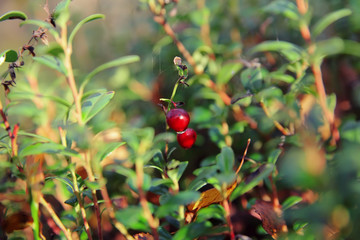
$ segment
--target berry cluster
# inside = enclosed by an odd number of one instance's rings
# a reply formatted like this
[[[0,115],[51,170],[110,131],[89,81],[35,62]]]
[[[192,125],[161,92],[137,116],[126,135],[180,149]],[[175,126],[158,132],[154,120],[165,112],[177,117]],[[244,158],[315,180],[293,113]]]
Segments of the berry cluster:
[[[190,117],[188,113],[184,110],[179,108],[174,108],[167,112],[166,116],[166,120],[169,127],[177,132],[177,140],[180,146],[186,149],[191,148],[195,142],[197,137],[197,136],[196,132],[192,129],[191,128],[187,128],[190,121]]]

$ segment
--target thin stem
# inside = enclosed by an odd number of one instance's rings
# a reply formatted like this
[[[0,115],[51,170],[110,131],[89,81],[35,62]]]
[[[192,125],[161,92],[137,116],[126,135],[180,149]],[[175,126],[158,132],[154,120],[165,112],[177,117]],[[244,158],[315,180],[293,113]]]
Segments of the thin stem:
[[[270,184],[271,182],[272,194],[272,199],[273,207],[276,209],[280,209],[281,207],[278,196],[277,189],[272,176],[269,176]]]
[[[131,240],[135,239],[128,233],[128,232],[125,226],[116,220],[115,215],[110,197],[109,198],[108,192],[106,188],[106,185],[105,185],[100,189],[102,194],[106,207],[108,211],[110,219],[111,219],[114,225],[120,232],[120,233],[124,235],[126,239]]]
[[[224,198],[223,202],[223,206],[225,211],[227,221],[229,228],[230,232],[229,230],[230,239],[232,240],[235,240],[235,236],[232,222],[231,221],[231,213],[230,204],[227,198]],[[226,193],[226,187],[224,192]]]
[[[332,134],[331,144],[336,145],[340,138],[339,132],[335,124],[335,118],[334,113],[330,112],[327,106],[326,99],[326,93],[321,70],[321,62],[317,61],[313,61],[311,65],[311,69],[313,73],[315,80],[315,84],[319,98],[319,103],[322,109],[326,119],[330,126],[330,130]],[[309,27],[303,22],[301,22],[300,27],[300,31],[302,36],[308,45],[308,51],[310,55],[313,55],[315,50],[316,46],[311,39],[311,35]],[[298,10],[303,16],[308,12],[308,7],[305,0],[296,0]]]
[[[38,240],[39,238],[40,240],[40,229],[39,212],[39,203],[34,200],[34,196],[32,194],[30,189],[30,196],[31,200],[30,201],[30,205],[31,213],[33,220],[32,226],[33,230],[34,239]]]
[[[240,171],[243,165],[245,158],[247,154],[248,149],[251,141],[250,137],[247,141],[247,145],[245,151],[244,149],[244,153],[240,164],[237,170],[236,169],[236,173],[237,175]]]
[[[143,164],[142,159],[136,159],[135,166],[136,167],[137,185],[140,203],[144,211],[145,218],[146,218],[152,230],[152,234],[155,240],[159,240],[159,236],[157,230],[159,223],[158,219],[154,218],[149,208],[148,203],[146,199],[146,196],[142,188],[143,182],[144,181]]]
[[[88,237],[89,240],[92,240],[92,237],[89,224],[86,218],[86,212],[81,198],[80,193],[78,186],[77,179],[75,172],[75,171],[72,167],[71,169],[71,173],[73,180],[74,189],[74,193],[78,201],[78,202],[80,209],[80,210],[84,224],[85,229],[87,233]]]
[[[5,127],[5,129],[8,133],[11,143],[11,155],[12,157],[16,157],[18,154],[18,146],[16,141],[17,139],[17,135],[19,128],[19,124],[16,124],[13,131],[11,131],[11,128],[6,115],[3,110],[3,106],[1,100],[0,103],[0,114],[3,120]]]
[[[100,210],[96,193],[96,190],[94,189],[90,191],[92,192],[92,194],[95,212],[97,221],[98,233],[98,239],[101,240],[103,239],[103,236],[101,222]],[[88,177],[91,182],[95,182],[96,180],[93,173],[90,160],[87,153],[84,154],[84,155],[86,166],[86,170]]]
[[[80,96],[77,90],[76,84],[73,72],[71,57],[72,53],[72,46],[68,45],[67,38],[67,30],[66,26],[61,29],[61,44],[64,50],[65,56],[64,64],[66,68],[67,72],[67,78],[66,76],[67,81],[72,93],[75,105],[76,111],[76,117],[79,124],[79,125],[83,125],[81,114],[81,99],[78,97]]]
[[[264,103],[261,100],[260,105],[262,108],[267,117],[271,119],[273,122],[273,123],[278,130],[284,135],[290,135],[291,133],[288,129],[284,128],[277,120],[273,119],[270,113]]]
[[[62,231],[67,239],[72,240],[72,237],[70,232],[63,224],[60,219],[55,212],[50,204],[44,199],[43,195],[41,195],[40,198],[40,202],[45,208],[48,212],[56,224]]]

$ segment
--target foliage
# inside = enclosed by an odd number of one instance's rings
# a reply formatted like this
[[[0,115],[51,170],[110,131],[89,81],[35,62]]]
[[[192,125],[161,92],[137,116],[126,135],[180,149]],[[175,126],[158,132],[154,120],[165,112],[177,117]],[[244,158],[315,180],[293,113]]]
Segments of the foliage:
[[[95,14],[79,19],[73,9],[79,2],[63,0],[50,8],[47,0],[42,10],[48,15],[45,20],[32,19],[31,11],[8,11],[0,16],[0,27],[18,21],[25,35],[21,46],[1,45],[0,66],[3,72],[0,105],[1,124],[0,137],[0,178],[0,239],[110,239],[120,236],[130,239],[356,239],[360,234],[356,224],[359,220],[360,166],[357,157],[360,153],[359,92],[360,20],[358,1],[349,1],[346,9],[337,1],[276,0],[268,1],[216,1],[142,0],[137,2],[136,21],[151,32],[144,33],[131,23],[126,35],[133,35],[122,41],[115,33],[106,37],[99,28],[111,13]],[[167,113],[176,108],[183,108],[187,119],[184,129],[194,129],[196,142],[190,149],[183,149],[176,140],[183,132],[177,133],[170,129],[166,120]]]

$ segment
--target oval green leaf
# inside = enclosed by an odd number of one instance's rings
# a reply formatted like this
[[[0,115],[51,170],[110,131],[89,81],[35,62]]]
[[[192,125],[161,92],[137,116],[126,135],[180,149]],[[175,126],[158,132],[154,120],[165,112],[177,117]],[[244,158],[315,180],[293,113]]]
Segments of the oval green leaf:
[[[99,92],[92,95],[85,99],[83,103],[82,104],[82,119],[84,123],[88,122],[91,119],[107,105],[110,101],[114,95],[114,91],[111,91],[107,92]]]
[[[15,62],[18,58],[17,52],[14,50],[9,49],[4,51],[0,54],[0,65],[1,65],[5,62]]]
[[[49,143],[38,143],[30,145],[26,147],[20,152],[20,156],[22,157],[30,155],[34,155],[43,153],[56,154],[61,154],[66,156],[79,157],[80,157],[79,152],[78,154],[75,150],[69,149],[64,146],[63,145],[51,142],[47,142]]]
[[[127,56],[124,56],[119,58],[103,64],[99,66],[89,73],[85,78],[80,87],[80,92],[82,92],[87,84],[91,79],[93,77],[100,72],[106,70],[110,68],[117,67],[126,64],[137,62],[140,60],[140,57],[136,55],[131,55]]]
[[[217,79],[217,83],[224,84],[228,83],[234,75],[240,71],[242,67],[242,64],[240,63],[229,63],[225,65],[224,65],[219,72],[216,79]]]
[[[37,57],[33,57],[34,60],[48,67],[58,71],[66,76],[67,76],[67,71],[63,63],[59,58],[53,56],[47,55],[43,55],[45,56]]]
[[[17,19],[21,20],[25,20],[27,19],[27,15],[24,13],[20,11],[10,11],[6,13],[1,16],[0,17],[0,23],[1,21]]]
[[[89,22],[97,19],[101,19],[105,18],[105,15],[101,14],[94,14],[87,17],[78,23],[75,27],[71,33],[69,37],[68,44],[71,45],[72,45],[73,38],[74,38],[76,34],[83,25]]]
[[[240,196],[244,194],[252,189],[256,186],[263,180],[270,175],[274,168],[274,165],[270,163],[261,166],[257,171],[253,173],[253,177],[249,180],[248,181],[249,177],[246,181],[241,182],[236,188],[232,194],[230,198],[231,201]]]
[[[304,55],[304,50],[298,46],[289,42],[283,41],[265,41],[261,43],[250,49],[249,54],[252,55],[259,52],[263,52],[270,51],[277,52],[281,55],[283,56],[291,62],[293,62],[299,60],[302,56],[303,53]]]
[[[319,35],[330,25],[336,21],[347,16],[351,15],[352,11],[349,9],[341,9],[334,12],[328,14],[322,18],[316,23],[312,29],[312,35],[313,37],[317,37]]]

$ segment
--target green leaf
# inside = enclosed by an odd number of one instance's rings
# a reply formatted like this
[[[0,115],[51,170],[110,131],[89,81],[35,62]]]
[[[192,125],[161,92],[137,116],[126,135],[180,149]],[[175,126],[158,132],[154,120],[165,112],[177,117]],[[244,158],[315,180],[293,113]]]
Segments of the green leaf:
[[[259,67],[255,67],[257,68],[249,68],[244,70],[241,74],[241,82],[246,90],[250,91],[251,92],[256,92],[262,89],[264,84],[264,77],[263,73]]]
[[[221,84],[225,84],[229,82],[234,75],[238,73],[241,69],[242,68],[242,64],[240,63],[227,63],[229,64],[224,65],[221,69],[217,75],[216,79],[217,83]]]
[[[229,199],[233,200],[239,196],[243,195],[244,194],[252,189],[259,184],[259,182],[263,180],[270,175],[274,168],[274,165],[270,163],[262,165],[257,171],[256,171],[244,181],[239,184],[234,191]]]
[[[78,202],[77,203],[77,198],[78,197],[75,196],[71,197],[72,198],[66,200],[65,203],[74,207],[75,206],[76,206]]]
[[[235,162],[235,158],[233,150],[229,147],[226,146],[221,149],[221,153],[217,156],[217,165],[219,169],[222,173],[229,173],[233,172],[234,162]]]
[[[323,17],[316,23],[312,29],[312,35],[314,38],[321,34],[328,26],[338,20],[347,16],[351,15],[352,11],[349,9],[341,9],[334,12],[328,14]]]
[[[292,20],[298,21],[299,19],[299,15],[297,7],[293,2],[285,0],[278,0],[272,2],[264,8],[263,8],[265,12],[271,13],[274,14],[280,14]]]
[[[288,209],[298,203],[302,201],[302,197],[298,196],[291,196],[287,198],[282,204],[282,210],[284,211]]]
[[[173,240],[191,240],[196,239],[203,235],[207,234],[212,227],[212,224],[208,221],[204,222],[200,222],[202,223],[195,222],[188,224],[180,228],[176,233],[173,238]]]
[[[82,104],[82,119],[84,123],[88,122],[91,119],[107,105],[113,97],[114,96],[114,92],[112,91],[108,91],[110,92],[99,92],[92,95],[85,99]]]
[[[15,62],[18,58],[17,52],[13,50],[9,49],[4,51],[0,54],[0,65],[1,65],[5,62]]]
[[[100,150],[99,154],[98,152],[99,158],[100,162],[101,161],[115,150],[121,146],[125,144],[125,142],[114,142],[112,143],[108,143],[104,149]]]
[[[278,159],[278,158],[282,152],[282,150],[280,149],[276,149],[272,151],[271,152],[268,157],[268,162],[273,164],[275,165]]]
[[[56,154],[61,154],[66,156],[79,157],[80,157],[79,152],[78,154],[75,150],[69,149],[64,146],[63,145],[51,142],[46,142],[48,143],[38,143],[30,145],[26,147],[20,152],[20,156],[22,157],[30,155],[34,155],[43,153]]]
[[[168,170],[167,173],[169,177],[170,178],[174,181],[176,181],[178,182],[183,174],[188,164],[188,162],[187,161],[183,162],[177,161],[178,160],[173,160],[169,162],[167,166]]]
[[[20,23],[20,26],[27,25],[27,24],[32,25],[34,25],[48,30],[55,38],[59,38],[59,34],[54,28],[51,24],[45,21],[30,19],[29,19]]]
[[[274,71],[276,72],[272,72],[268,75],[274,80],[279,81],[287,83],[292,83],[296,80],[295,79],[293,76],[280,72]]]
[[[60,55],[64,54],[64,50],[61,46],[61,45],[55,42],[50,42],[48,46],[45,46],[45,54],[46,54],[57,57],[62,56]]]
[[[149,231],[150,229],[146,220],[143,213],[143,208],[139,206],[130,206],[128,207],[115,212],[115,216],[118,221],[124,224],[126,228],[135,229],[133,230]]]
[[[45,181],[52,180],[58,180],[63,183],[66,184],[67,190],[72,194],[73,194],[74,188],[74,186],[72,182],[67,178],[63,177],[54,176],[52,177],[47,177],[46,176]]]
[[[93,182],[86,180],[85,181],[85,185],[92,190],[96,190],[100,189],[100,184],[97,182]]]
[[[40,135],[35,134],[26,132],[20,130],[18,133],[18,136],[24,136],[36,138],[42,141],[48,142],[52,141],[48,138],[44,137]]]
[[[136,55],[131,55],[127,56],[124,56],[106,63],[99,66],[89,73],[85,78],[80,87],[80,91],[84,91],[83,90],[87,84],[91,79],[93,77],[100,72],[106,70],[110,68],[117,67],[126,64],[137,62],[140,60],[140,57]]]
[[[355,41],[349,40],[343,40],[344,44],[344,48],[343,53],[351,55],[358,57],[360,57],[360,43]]]
[[[325,40],[321,41],[320,41],[316,43],[316,48],[314,53],[314,57],[313,61],[320,61],[324,58],[331,55],[335,55],[343,52],[345,48],[345,46],[344,41],[340,38],[336,37]]]
[[[26,14],[20,11],[10,11],[8,12],[7,12],[1,16],[0,17],[0,23],[1,21],[17,19],[23,20],[26,20],[27,18]]]
[[[259,52],[263,52],[270,51],[277,52],[281,55],[283,56],[291,62],[293,62],[297,61],[301,59],[304,52],[304,50],[298,46],[289,42],[283,41],[265,41],[255,46],[255,47],[249,50],[249,54],[252,55]]]
[[[226,222],[225,217],[226,214],[224,208],[219,204],[213,204],[209,206],[201,209],[197,212],[196,222],[203,222],[210,219],[218,219],[222,221],[224,223]]]
[[[47,96],[47,95],[36,94],[33,92],[29,92],[18,91],[14,92],[10,92],[9,97],[12,100],[33,100],[35,97],[46,98],[55,102],[68,108],[72,107],[72,104],[67,101],[63,98],[57,96],[51,95]]]
[[[161,206],[157,209],[156,214],[157,217],[164,217],[172,213],[173,212],[178,210],[179,206],[184,205],[190,204],[190,203],[195,201],[200,197],[200,193],[195,191],[184,191],[177,194],[176,195],[170,196],[163,202],[161,202]]]
[[[105,15],[101,14],[94,14],[87,17],[78,23],[73,30],[70,35],[68,41],[68,43],[71,47],[73,40],[73,39],[78,31],[79,31],[82,26],[87,23],[97,19],[101,19],[105,18]]]
[[[45,56],[37,57],[33,57],[34,60],[48,67],[58,71],[66,76],[68,75],[67,71],[63,63],[59,58],[53,56],[47,55],[43,55]]]
[[[54,14],[53,15],[55,19],[59,17],[59,16],[63,11],[67,10],[71,1],[72,0],[64,0],[60,2],[59,2],[56,6],[54,10]]]

